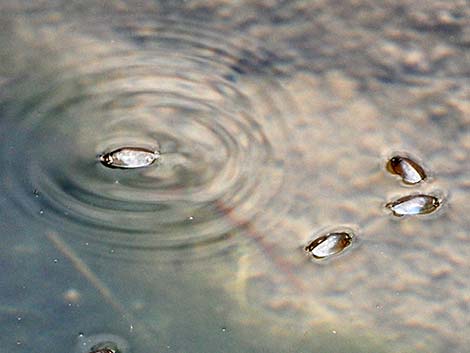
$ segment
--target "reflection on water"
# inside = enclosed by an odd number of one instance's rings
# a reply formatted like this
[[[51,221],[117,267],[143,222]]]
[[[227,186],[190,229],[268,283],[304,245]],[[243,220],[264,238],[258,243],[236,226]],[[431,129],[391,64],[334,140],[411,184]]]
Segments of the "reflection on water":
[[[351,18],[351,32],[367,43],[365,53],[353,54],[338,36],[328,49],[326,33],[340,35],[345,14],[333,12],[330,32],[320,31],[322,20],[296,16],[295,5],[307,15],[319,10],[307,2],[293,2],[293,6],[275,6],[249,21],[242,10],[227,23],[223,8],[209,2],[190,1],[171,6],[162,1],[160,15],[131,15],[125,3],[112,9],[116,16],[85,16],[77,6],[36,9],[4,3],[11,16],[3,16],[0,114],[3,239],[0,313],[8,334],[0,342],[10,352],[62,352],[65,347],[81,353],[100,345],[103,337],[134,352],[393,352],[397,351],[460,352],[468,345],[468,247],[466,243],[468,172],[468,111],[464,81],[448,75],[446,61],[454,58],[463,39],[456,35],[452,48],[443,34],[437,38],[448,53],[419,53],[396,42],[397,35],[379,26],[372,8],[367,29],[363,18]],[[389,175],[389,159],[393,150],[420,156],[432,178],[408,187]],[[444,203],[435,214],[399,218],[385,212],[390,200],[406,200],[392,207],[409,210],[434,206],[416,204],[409,194],[433,195],[433,190],[442,190]],[[392,170],[403,179],[425,175],[414,160]],[[327,261],[313,262],[305,254],[306,243],[316,255],[344,253]],[[351,66],[343,66],[344,54],[351,53]],[[339,226],[352,231],[330,233]]]
[[[264,89],[276,89],[268,84],[252,85],[251,90],[241,91],[236,81],[242,81],[241,72],[264,70],[269,77],[272,71],[268,64],[260,65],[263,59],[250,42],[228,41],[217,35],[189,24],[167,21],[140,20],[137,28],[124,24],[106,27],[97,26],[95,33],[88,25],[88,32],[81,37],[74,33],[66,33],[72,37],[56,39],[68,43],[66,57],[59,56],[48,74],[36,73],[8,86],[11,96],[4,106],[4,128],[8,131],[22,130],[21,134],[7,135],[8,145],[19,146],[5,159],[10,175],[26,172],[24,179],[11,181],[23,184],[13,187],[28,194],[37,189],[39,198],[21,197],[25,211],[34,214],[43,211],[41,219],[69,234],[74,228],[73,241],[88,241],[92,250],[102,252],[101,246],[124,249],[120,253],[135,257],[137,249],[170,250],[212,244],[220,250],[230,244],[236,222],[221,221],[221,214],[229,212],[245,223],[254,217],[266,227],[279,220],[261,213],[279,193],[284,182],[283,167],[289,147],[287,132],[277,107],[282,102]],[[161,157],[158,168],[130,171],[105,170],[96,160],[97,154],[120,146],[146,146],[150,150],[158,149]]]

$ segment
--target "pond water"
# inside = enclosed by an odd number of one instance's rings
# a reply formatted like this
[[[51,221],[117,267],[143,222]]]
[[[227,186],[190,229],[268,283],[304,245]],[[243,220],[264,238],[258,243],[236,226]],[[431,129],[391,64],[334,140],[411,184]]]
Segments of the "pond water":
[[[0,135],[1,183],[0,312],[2,352],[90,353],[109,340],[116,344],[115,352],[172,352],[176,353],[289,352],[400,352],[463,353],[470,344],[470,267],[469,218],[470,112],[468,75],[470,31],[468,7],[461,1],[430,2],[310,1],[31,1],[0,1]],[[409,156],[427,178],[411,186],[386,169],[391,156]],[[436,201],[422,213],[398,217],[384,205],[419,194]],[[407,204],[399,212],[415,212],[423,205]],[[121,162],[108,158],[130,150]]]

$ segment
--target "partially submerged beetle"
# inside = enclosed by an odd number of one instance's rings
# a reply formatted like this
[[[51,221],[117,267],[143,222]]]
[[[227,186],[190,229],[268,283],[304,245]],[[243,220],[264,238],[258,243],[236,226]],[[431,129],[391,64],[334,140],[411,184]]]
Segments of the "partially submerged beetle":
[[[90,348],[90,353],[121,353],[121,351],[118,347],[117,344],[111,341],[107,341],[109,342],[101,342],[97,344]]]
[[[160,158],[159,152],[150,150],[145,148],[137,147],[123,147],[103,154],[99,156],[100,162],[105,166],[109,168],[132,169],[142,168],[147,167],[151,165]]]
[[[386,169],[391,173],[400,176],[405,184],[413,185],[418,183],[426,179],[427,177],[426,173],[422,167],[416,162],[410,158],[402,156],[396,155],[389,160],[386,165]]]
[[[96,335],[88,336],[80,335],[75,352],[80,353],[129,353],[129,346],[126,340],[118,336],[111,334],[98,334]]]
[[[352,244],[354,236],[353,232],[341,231],[335,231],[320,236],[311,241],[305,246],[304,250],[315,259],[319,260],[321,259],[325,259],[338,254],[342,252],[348,248]]]
[[[389,208],[395,216],[400,217],[410,215],[416,215],[429,214],[437,210],[441,204],[441,202],[436,196],[424,194],[415,194],[411,195],[408,195],[397,199],[386,204],[385,207]]]
[[[103,349],[94,350],[89,353],[118,353],[118,352],[112,349],[106,348],[101,348]]]

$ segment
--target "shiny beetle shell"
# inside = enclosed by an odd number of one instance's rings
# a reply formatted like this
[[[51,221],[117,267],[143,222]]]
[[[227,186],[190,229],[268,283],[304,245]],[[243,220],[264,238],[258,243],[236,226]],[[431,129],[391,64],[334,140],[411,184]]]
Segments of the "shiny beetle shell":
[[[119,352],[112,349],[106,348],[102,348],[104,349],[93,350],[89,353],[117,353]]]
[[[397,155],[389,160],[386,166],[386,168],[391,174],[395,174],[401,177],[403,182],[406,184],[413,185],[418,183],[426,179],[427,177],[426,173],[422,167],[416,162],[410,158]]]
[[[315,259],[319,260],[321,259],[325,259],[338,254],[342,252],[348,248],[352,243],[354,235],[350,233],[343,231],[338,231],[336,232],[331,232],[320,236],[311,241],[305,246],[304,250]]]
[[[123,147],[103,154],[99,156],[100,162],[105,166],[109,168],[132,169],[142,168],[147,167],[151,165],[158,159],[159,159],[160,155],[157,151],[153,151],[145,148],[135,147]]]
[[[97,344],[90,348],[90,353],[121,353],[116,343],[109,341],[107,342],[102,342]]]
[[[397,200],[388,203],[384,206],[392,211],[393,215],[400,217],[410,215],[418,215],[429,214],[435,211],[440,207],[441,201],[436,197],[432,195],[420,194],[413,195],[408,195],[397,199]]]
[[[98,334],[96,335],[86,336],[80,335],[78,341],[76,350],[73,352],[80,353],[129,353],[129,345],[125,339],[116,335],[110,334]]]

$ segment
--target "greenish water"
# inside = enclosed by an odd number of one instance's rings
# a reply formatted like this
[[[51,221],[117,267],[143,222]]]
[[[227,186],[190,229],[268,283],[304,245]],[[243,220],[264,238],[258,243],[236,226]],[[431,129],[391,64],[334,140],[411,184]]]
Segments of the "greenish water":
[[[194,1],[16,2],[0,1],[0,136],[1,179],[0,316],[0,352],[88,352],[96,340],[113,337],[130,352],[274,352],[398,352],[463,353],[469,344],[468,194],[470,137],[468,93],[468,8],[457,2],[397,3],[310,1]],[[355,233],[352,245],[344,253],[323,262],[312,261],[302,249],[314,239],[339,227]],[[146,169],[110,169],[99,162],[99,154],[122,147],[157,149],[161,158]],[[439,196],[440,207],[430,214],[398,218],[386,209],[387,202],[416,193]],[[398,152],[415,156],[430,177],[415,186],[406,185],[384,168],[389,158]]]

